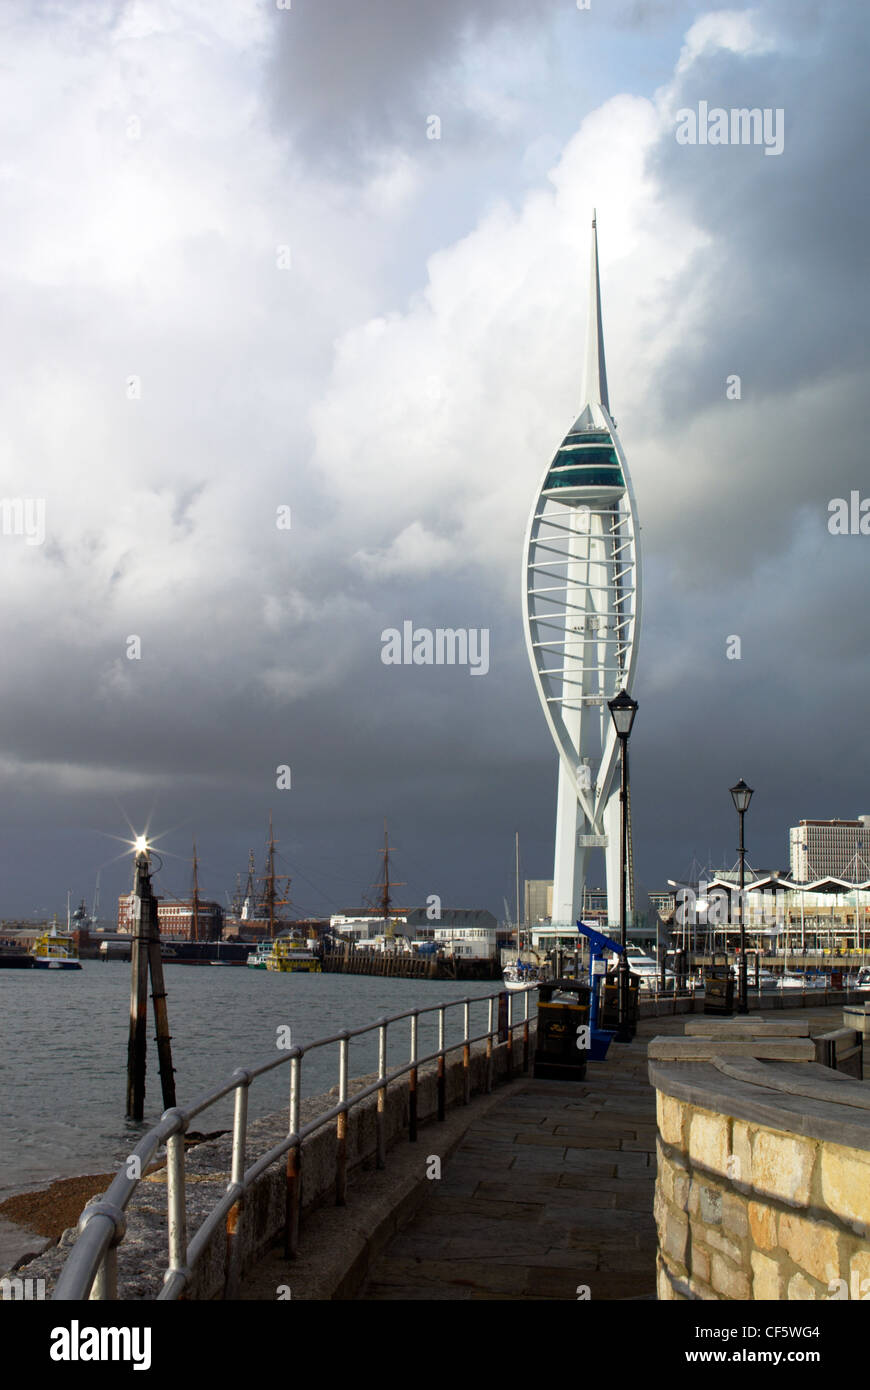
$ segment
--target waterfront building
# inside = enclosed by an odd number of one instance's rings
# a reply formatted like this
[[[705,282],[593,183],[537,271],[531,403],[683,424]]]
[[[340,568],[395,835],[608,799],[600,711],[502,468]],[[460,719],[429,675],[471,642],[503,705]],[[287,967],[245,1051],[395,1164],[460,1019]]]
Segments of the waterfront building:
[[[553,879],[546,880],[525,880],[524,887],[524,920],[527,925],[552,920]]]
[[[553,902],[554,880],[525,880],[525,923],[530,926],[538,924],[550,924],[553,919]],[[585,919],[595,918],[607,923],[607,891],[600,887],[590,887],[586,885],[584,889],[580,915]]]
[[[397,929],[404,936],[407,923],[406,914],[398,910],[385,919],[381,911],[377,909],[351,908],[332,915],[329,920],[329,929],[332,934],[353,941],[366,941],[391,932],[395,934]]]
[[[785,870],[747,871],[743,904],[743,919],[750,947],[772,955],[784,955],[805,950],[835,953],[866,952],[870,944],[870,879],[860,882],[828,876],[803,882],[794,880]],[[739,926],[737,870],[714,870],[692,882],[669,880],[675,903],[671,929],[672,944],[681,948],[705,952],[734,944]]]
[[[672,919],[676,904],[675,893],[673,889],[652,891],[648,894],[651,909],[661,918],[662,922],[669,923]]]
[[[870,815],[862,815],[856,820],[803,820],[789,830],[790,865],[792,878],[801,883],[830,875],[855,881],[867,879],[870,875]]]
[[[596,222],[593,216],[586,364],[580,412],[545,472],[532,507],[526,535],[522,589],[527,650],[543,711],[559,755],[552,926],[573,926],[582,911],[589,853],[604,850],[609,922],[617,922],[620,899],[620,850],[619,749],[608,703],[622,688],[631,694],[634,683],[640,618],[640,566],[637,512],[625,456],[610,411],[603,341]],[[634,907],[629,836],[628,911]]]
[[[447,955],[464,959],[492,958],[496,953],[496,924],[494,919],[491,925],[466,924],[454,925],[436,924],[434,930],[434,940],[437,947]]]
[[[385,919],[380,909],[352,908],[333,915],[330,919],[330,931],[337,936],[358,941],[372,940],[380,936],[404,936],[413,941],[439,941],[445,943],[449,940],[479,942],[492,936],[493,948],[489,954],[494,953],[497,922],[493,914],[484,909],[441,908],[437,918],[431,916],[432,908],[426,906],[398,909]],[[451,937],[438,938],[439,929],[452,933]]]
[[[158,898],[158,929],[162,939],[188,941],[219,941],[222,935],[223,923],[223,910],[220,904],[210,900],[198,899],[195,914],[193,899],[164,901]],[[118,933],[132,934],[134,895],[130,893],[119,896],[118,917]]]

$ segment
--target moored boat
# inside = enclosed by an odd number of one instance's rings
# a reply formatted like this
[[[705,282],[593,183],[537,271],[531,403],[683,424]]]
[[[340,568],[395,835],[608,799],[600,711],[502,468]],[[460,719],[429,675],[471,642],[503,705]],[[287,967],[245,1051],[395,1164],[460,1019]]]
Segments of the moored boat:
[[[74,937],[58,933],[56,920],[51,930],[42,934],[35,942],[30,952],[33,962],[33,967],[39,969],[64,970],[80,970],[81,966]]]
[[[285,973],[321,973],[321,961],[302,938],[293,933],[282,933],[271,944],[271,949],[266,958],[266,968],[270,971]]]
[[[645,952],[638,946],[629,944],[626,948],[626,957],[630,972],[638,976],[641,989],[654,992],[661,988],[661,969],[656,960]],[[666,967],[664,973],[664,988],[673,991],[676,987],[676,977],[674,972],[670,967]]]
[[[272,950],[273,943],[270,941],[262,941],[257,943],[254,950],[247,957],[246,962],[247,968],[258,969],[266,969],[268,958]]]
[[[518,959],[507,964],[503,971],[504,984],[507,991],[514,992],[539,982],[540,974],[538,967]]]

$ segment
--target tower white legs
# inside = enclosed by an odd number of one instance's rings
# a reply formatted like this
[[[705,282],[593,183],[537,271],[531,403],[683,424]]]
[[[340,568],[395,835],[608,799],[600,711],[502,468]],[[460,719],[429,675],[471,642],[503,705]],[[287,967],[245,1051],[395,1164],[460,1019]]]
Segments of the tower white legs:
[[[578,846],[578,835],[585,827],[585,816],[578,802],[574,788],[560,760],[558,785],[552,921],[575,922],[581,913],[587,850]]]

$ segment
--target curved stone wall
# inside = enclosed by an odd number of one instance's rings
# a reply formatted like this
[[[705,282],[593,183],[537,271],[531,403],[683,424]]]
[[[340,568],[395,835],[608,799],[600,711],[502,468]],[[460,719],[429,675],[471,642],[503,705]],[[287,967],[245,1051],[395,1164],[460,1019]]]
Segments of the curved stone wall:
[[[650,1061],[649,1076],[657,1091],[658,1155],[655,1213],[659,1236],[658,1293],[660,1299],[808,1300],[870,1297],[870,1086],[813,1063],[718,1058],[707,1062]]]

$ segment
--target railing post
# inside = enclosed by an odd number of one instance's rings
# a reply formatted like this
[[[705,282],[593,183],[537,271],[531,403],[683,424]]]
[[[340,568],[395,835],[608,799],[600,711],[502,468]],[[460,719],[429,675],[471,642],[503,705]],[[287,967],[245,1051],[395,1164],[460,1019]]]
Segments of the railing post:
[[[347,1110],[343,1109],[337,1117],[336,1135],[337,1139],[336,1158],[336,1205],[343,1207],[346,1203],[347,1142],[348,1122]],[[344,1106],[347,1100],[349,1039],[346,1030],[340,1038],[339,1049],[339,1103]]]
[[[530,991],[527,989],[524,993],[524,1010],[523,1033],[523,1072],[528,1073],[529,1067],[529,1043],[530,1039],[529,1028],[529,997]]]
[[[187,1238],[185,1180],[185,1156],[184,1127],[167,1139],[167,1199],[169,1228],[168,1235],[169,1267],[164,1278],[165,1283],[171,1274],[189,1275],[186,1262]]]
[[[295,1258],[298,1248],[299,1218],[301,1187],[301,1146],[298,1142],[288,1150],[285,1173],[285,1216],[284,1249],[285,1258]],[[289,1134],[298,1134],[299,1128],[301,1074],[301,1053],[294,1049],[290,1061]]]
[[[188,1244],[185,1135],[191,1117],[182,1109],[171,1108],[139,1146],[149,1158],[165,1137],[167,1176],[168,1263],[159,1300],[189,1297],[193,1281],[189,1259],[196,1263],[221,1225],[215,1209]],[[217,1093],[198,1100],[197,1114],[232,1089],[234,1093],[234,1114],[230,1181],[222,1197],[220,1211],[231,1205],[226,1215],[225,1298],[235,1297],[242,1265],[243,1226],[250,1211],[244,1188],[245,1184],[249,1090],[256,1074],[273,1069],[274,1061],[251,1072],[238,1068]],[[61,1276],[60,1298],[68,1298],[67,1287],[75,1290],[74,1296],[100,1300],[117,1298],[117,1245],[124,1237],[125,1222],[123,1207],[131,1189],[119,1183],[119,1204],[89,1204],[79,1223],[83,1235],[90,1219],[106,1217],[115,1226],[112,1239],[103,1219],[77,1249]],[[267,1159],[271,1173],[283,1154],[286,1164],[284,1249],[288,1259],[297,1254],[301,1191],[302,1145],[300,1140],[301,1064],[306,1049],[294,1048],[285,1057],[291,1068],[288,1134]],[[397,1016],[410,1017],[409,1100],[409,1141],[418,1139],[419,1014],[438,1013],[438,1116],[442,1121],[446,1114],[446,1011],[450,1004],[442,1003]],[[339,1096],[336,1139],[336,1205],[346,1205],[349,1135],[349,1047],[352,1034],[348,1031],[320,1040],[319,1046],[339,1041]],[[471,1002],[486,1002],[488,1010],[484,1083],[489,1092],[494,1082],[495,1008],[501,997],[488,995],[479,1000],[468,998],[454,1001],[463,1005],[463,1092],[466,1105],[471,1099]],[[376,1130],[377,1166],[385,1168],[388,1088],[388,1017],[358,1030],[361,1034],[379,1030]],[[531,1007],[525,998],[524,1033],[528,1055]],[[513,1023],[510,999],[507,993],[508,1043],[511,1048]],[[91,1277],[98,1235],[102,1259]],[[91,1289],[79,1272],[84,1267]],[[252,1171],[260,1172],[263,1160]]]
[[[124,1238],[126,1231],[126,1218],[123,1208],[109,1203],[104,1198],[94,1197],[86,1205],[78,1221],[79,1240],[61,1271],[51,1301],[79,1301],[88,1297],[96,1301],[117,1299],[117,1247]],[[86,1280],[80,1273],[77,1277],[75,1266],[85,1254],[87,1247],[93,1245],[97,1229],[102,1233],[98,1243],[103,1251],[102,1258],[93,1277]],[[92,1221],[99,1220],[99,1226],[89,1230]],[[112,1230],[107,1232],[103,1221],[109,1221]]]
[[[494,996],[490,996],[488,1003],[487,1037],[486,1044],[486,1064],[485,1089],[487,1094],[492,1092],[493,1046],[494,1016]]]
[[[417,1138],[417,1068],[416,1063],[418,1055],[418,1011],[414,1010],[411,1016],[410,1045],[410,1054],[409,1061],[411,1065],[409,1073],[409,1142],[415,1142]]]
[[[385,1124],[386,1100],[386,1086],[385,1082],[387,1063],[387,1021],[383,1018],[378,1026],[378,1072],[379,1080],[382,1084],[379,1088],[377,1094],[376,1127],[376,1168],[382,1170],[386,1167],[386,1147]]]
[[[443,1005],[438,1009],[438,1063],[437,1086],[437,1116],[439,1121],[444,1121],[446,1110],[446,1074],[444,1048],[445,1042],[445,1009]]]
[[[507,991],[507,1079],[510,1080],[513,1076],[514,1072],[513,1057],[513,1035],[512,1008],[513,994]]]
[[[117,1301],[117,1246],[113,1244],[107,1250],[94,1279],[89,1297],[91,1300],[110,1301]]]
[[[235,1091],[230,1184],[241,1190],[244,1180],[246,1153],[247,1120],[249,1087],[253,1078],[248,1072],[240,1069],[236,1074],[239,1078]],[[243,1217],[244,1196],[241,1194],[226,1216],[226,1256],[225,1299],[232,1299],[237,1295],[240,1273],[240,1248],[239,1227]]]

